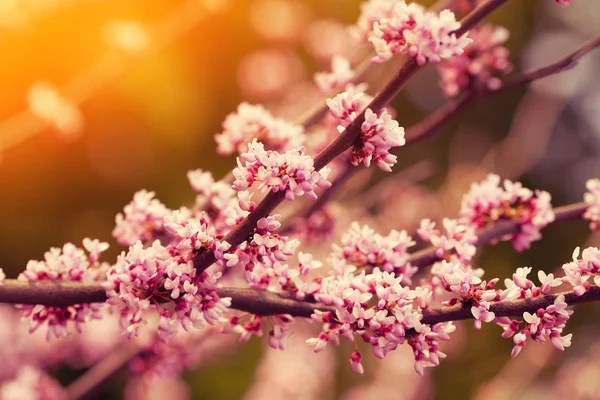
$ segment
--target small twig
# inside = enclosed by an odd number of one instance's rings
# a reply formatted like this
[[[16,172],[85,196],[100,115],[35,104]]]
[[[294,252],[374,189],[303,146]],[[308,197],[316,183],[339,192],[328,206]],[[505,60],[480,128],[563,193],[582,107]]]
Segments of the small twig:
[[[103,359],[97,363],[81,376],[67,387],[67,400],[77,400],[82,398],[87,394],[91,392],[112,377],[120,370],[127,365],[129,361],[142,351],[134,341],[125,341],[122,345],[110,353]]]
[[[489,225],[477,233],[478,238],[475,245],[479,246],[509,234],[513,234],[518,232],[520,226],[518,222],[512,221],[501,221]],[[555,218],[554,223],[569,221],[580,218],[587,209],[587,205],[583,202],[554,208]],[[410,264],[419,267],[426,267],[440,260],[436,254],[436,250],[433,246],[413,253],[409,259]]]
[[[513,78],[510,78],[503,83],[501,87],[495,90],[490,90],[485,94],[486,96],[492,93],[502,92],[513,88],[528,84],[534,81],[574,68],[579,60],[594,49],[600,46],[600,35],[599,35],[589,40],[572,53],[566,56],[554,63]]]

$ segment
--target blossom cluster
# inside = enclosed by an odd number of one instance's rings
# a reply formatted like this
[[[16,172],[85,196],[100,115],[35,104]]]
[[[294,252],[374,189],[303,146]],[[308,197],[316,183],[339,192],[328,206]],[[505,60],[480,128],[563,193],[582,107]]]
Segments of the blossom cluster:
[[[582,217],[590,222],[590,229],[595,230],[600,230],[600,179],[591,179],[586,182],[586,187],[588,191],[584,196],[584,201],[588,207],[586,211]]]
[[[303,128],[298,125],[291,124],[281,118],[276,118],[262,106],[258,105],[251,105],[247,103],[241,103],[238,107],[237,111],[228,115],[223,122],[223,132],[214,136],[217,143],[217,152],[222,155],[230,155],[236,152],[243,153],[246,149],[248,143],[255,139],[265,144],[268,148],[280,152],[301,147],[305,139]]]
[[[144,190],[136,192],[132,201],[124,207],[124,212],[116,215],[116,225],[113,231],[113,235],[119,244],[128,246],[132,245],[138,241],[147,242],[152,241],[162,230],[165,217],[170,214],[170,211],[165,205],[155,198],[155,193]]]
[[[540,230],[550,223],[554,221],[555,217],[550,201],[552,196],[547,192],[538,190],[534,191],[523,187],[521,183],[507,180],[500,186],[500,177],[491,173],[480,183],[473,183],[469,192],[463,198],[460,211],[460,222],[466,225],[473,226],[478,229],[484,227],[490,223],[505,220],[517,221],[519,225],[517,232],[513,234],[508,234],[501,240],[512,240],[514,248],[519,252],[529,248],[532,242],[541,238]]]
[[[66,392],[58,382],[49,376],[44,371],[29,365],[23,367],[19,370],[18,375],[12,380],[4,382],[0,385],[0,397],[4,400],[20,400],[24,399],[41,400],[66,400],[68,397]]]
[[[441,63],[437,67],[440,78],[440,84],[447,97],[454,97],[466,90],[498,89],[501,84],[500,78],[511,71],[513,66],[509,59],[510,54],[508,49],[503,46],[509,36],[509,31],[504,27],[487,24],[471,30],[469,36],[472,41],[464,50],[462,54],[448,59]]]
[[[329,342],[338,346],[340,336],[352,342],[359,338],[372,346],[373,354],[382,359],[399,345],[407,343],[412,347],[415,359],[415,369],[421,376],[425,367],[438,365],[445,354],[439,350],[439,342],[449,340],[449,335],[455,328],[451,322],[429,325],[421,323],[423,309],[428,307],[431,294],[428,290],[412,289],[402,285],[402,277],[376,268],[369,275],[364,270],[358,275],[333,276],[323,280],[321,292],[315,295],[315,299],[323,304],[335,306],[336,310],[335,315],[330,312],[316,311],[311,318],[315,321],[323,324],[322,330],[318,337],[310,339],[306,342],[314,347],[315,352],[323,351]],[[357,349],[350,357],[350,363],[354,372],[363,373],[362,356]]]
[[[326,167],[319,171],[315,171],[313,158],[296,149],[289,150],[281,154],[275,151],[265,149],[263,144],[255,138],[248,146],[248,151],[240,155],[237,161],[238,166],[232,171],[235,178],[233,185],[234,190],[244,191],[250,188],[255,182],[259,181],[258,192],[265,192],[271,191],[275,192],[284,191],[288,200],[293,200],[296,195],[300,196],[304,195],[311,199],[316,199],[317,195],[314,191],[317,187],[328,188],[332,184],[326,179],[330,170]]]
[[[345,89],[352,81],[356,73],[351,68],[349,60],[340,56],[333,56],[331,62],[331,72],[319,72],[315,74],[314,79],[315,82],[320,91],[327,93],[334,90]]]
[[[50,281],[98,282],[103,280],[107,266],[98,262],[101,253],[108,248],[109,244],[85,238],[83,244],[88,253],[71,243],[67,243],[61,248],[53,248],[45,254],[44,261],[30,260],[25,270],[18,276],[18,280],[31,282]],[[65,308],[39,305],[19,305],[23,318],[30,321],[30,333],[35,331],[42,326],[46,326],[47,330],[46,339],[66,337],[70,335],[70,326],[74,326],[79,333],[84,323],[92,319],[98,319],[102,318],[101,311],[105,304],[99,303],[73,305]]]
[[[408,249],[412,247],[415,243],[405,230],[399,231],[393,230],[386,236],[382,236],[366,225],[360,226],[359,222],[354,222],[348,230],[342,235],[340,245],[334,244],[329,261],[336,274],[343,276],[365,268],[369,271],[376,268],[402,277],[402,284],[411,285],[411,278],[418,269],[410,264]]]
[[[108,303],[117,309],[120,315],[122,328],[130,336],[137,336],[140,327],[147,323],[144,313],[151,308],[159,314],[158,331],[159,338],[165,341],[175,332],[177,323],[187,331],[193,326],[197,327],[218,322],[231,304],[230,298],[220,298],[215,291],[220,272],[209,274],[205,272],[198,273],[191,260],[186,261],[186,256],[174,257],[170,256],[176,249],[163,247],[157,239],[151,246],[145,247],[139,242],[132,246],[127,253],[123,252],[107,273],[107,280],[104,284],[108,297]],[[193,228],[183,233],[182,242],[188,241],[193,242],[192,246],[206,246],[208,241],[199,238],[207,233],[201,228],[197,231]]]
[[[463,224],[456,220],[452,219],[444,218],[442,222],[443,232],[436,228],[436,223],[426,218],[421,221],[420,226],[417,232],[420,238],[431,243],[435,249],[437,258],[442,259],[455,260],[464,266],[469,266],[476,251],[475,245],[477,238],[474,227]]]
[[[454,13],[449,10],[444,10],[438,14],[433,12],[429,12],[421,5],[414,3],[409,5],[402,1],[396,1],[390,14],[374,22],[368,41],[374,48],[377,54],[373,59],[374,62],[381,62],[389,60],[395,54],[408,54],[416,58],[417,62],[422,65],[428,62],[436,63],[444,59],[462,54],[465,47],[471,42],[464,34],[457,38],[454,32],[462,26],[456,21]]]
[[[578,259],[579,255],[579,248],[576,249],[573,254],[573,261],[562,266],[565,275],[563,282],[572,286],[574,293],[580,296],[589,291],[591,286],[588,280],[592,277],[595,285],[600,287],[600,250],[595,247],[590,247],[583,250],[581,254],[581,259]]]
[[[338,129],[340,133],[357,118],[360,113],[364,110],[364,121],[361,125],[361,131],[353,146],[351,156],[351,163],[356,166],[362,163],[368,168],[372,162],[388,173],[397,161],[397,157],[389,152],[394,147],[403,146],[406,142],[404,135],[404,130],[392,116],[387,109],[381,109],[377,114],[367,107],[370,98],[361,92],[355,92],[354,88],[350,88],[331,99],[326,100],[330,113],[339,122]]]

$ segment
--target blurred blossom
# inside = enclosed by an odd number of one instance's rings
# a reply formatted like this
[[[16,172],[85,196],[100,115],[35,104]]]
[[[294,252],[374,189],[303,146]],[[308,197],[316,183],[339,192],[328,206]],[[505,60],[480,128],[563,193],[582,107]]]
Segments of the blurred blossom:
[[[334,385],[336,363],[334,351],[330,346],[321,353],[318,362],[315,362],[315,355],[312,348],[306,345],[305,341],[314,331],[311,325],[303,324],[295,325],[291,334],[285,352],[269,348],[264,351],[262,359],[257,369],[254,382],[248,391],[244,396],[244,400],[280,399],[293,400],[291,399],[304,400],[326,398],[325,393]]]
[[[136,21],[115,20],[105,23],[103,29],[103,37],[106,43],[114,47],[119,48],[127,52],[134,53],[140,52],[148,48],[151,39],[147,31],[142,24]]]
[[[334,55],[345,57],[352,61],[357,60],[361,46],[357,46],[350,36],[345,25],[339,21],[328,19],[322,19],[311,23],[304,32],[303,43],[308,53],[318,61],[328,63]]]
[[[426,218],[437,219],[440,215],[440,207],[438,199],[430,190],[423,186],[410,184],[409,182],[397,181],[388,185],[384,188],[385,192],[380,199],[380,204],[383,206],[381,212],[377,217],[378,225],[382,230],[393,229],[405,229],[409,231],[416,230],[419,226],[421,219]]]
[[[252,5],[250,11],[250,21],[252,26],[260,35],[269,40],[280,41],[295,41],[309,18],[309,11],[306,5],[300,1],[290,0],[257,0]]]
[[[51,124],[60,132],[63,137],[70,138],[76,136],[83,128],[83,117],[76,105],[64,97],[49,82],[37,82],[32,85],[29,90],[27,96],[30,110],[33,114]]]
[[[134,378],[128,382],[125,391],[125,400],[156,400],[165,399],[184,400],[191,399],[190,389],[184,380],[179,377],[157,377],[150,379],[139,378]]]
[[[324,101],[323,95],[313,83],[309,81],[300,81],[292,86],[283,93],[283,97],[280,99],[272,110],[275,115],[282,117],[286,119],[293,120],[303,114],[316,104]]]
[[[411,351],[406,347],[400,347],[381,360],[373,360],[374,367],[377,371],[369,383],[354,387],[344,393],[342,397],[343,400],[359,400],[366,399],[389,400],[422,400],[432,398],[433,384],[430,374],[426,374],[424,377],[414,378],[414,357]]]
[[[305,75],[304,66],[301,60],[297,54],[291,51],[272,49],[268,49],[253,53],[245,57],[238,67],[237,73],[237,77],[240,88],[246,98],[261,99],[271,99],[279,97],[289,86],[297,82]]]

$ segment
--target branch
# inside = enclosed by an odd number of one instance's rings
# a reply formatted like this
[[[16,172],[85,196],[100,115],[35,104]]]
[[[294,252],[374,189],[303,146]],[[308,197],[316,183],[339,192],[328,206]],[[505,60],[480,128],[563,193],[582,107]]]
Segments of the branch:
[[[536,80],[555,74],[572,69],[576,66],[578,61],[588,53],[600,46],[600,35],[599,35],[584,43],[584,44],[572,53],[568,55],[556,62],[547,66],[533,70],[522,75],[506,80],[501,87],[495,90],[491,90],[484,95],[486,96],[493,93],[500,92],[531,83]]]
[[[430,138],[439,131],[441,127],[452,120],[461,113],[467,110],[478,102],[499,93],[525,85],[537,80],[568,70],[576,66],[578,60],[594,49],[600,46],[600,35],[589,40],[573,52],[554,63],[508,79],[498,88],[494,90],[486,90],[468,93],[456,100],[447,103],[418,123],[406,129],[406,144],[396,149],[395,155],[409,146]],[[324,206],[342,186],[350,178],[357,172],[358,168],[348,168],[332,183],[332,187],[324,191],[321,195],[303,214],[300,218],[307,219]]]
[[[66,307],[77,304],[92,303],[106,302],[106,294],[100,282],[85,283],[69,281],[40,281],[34,282],[22,280],[6,279],[0,286],[0,303],[42,305],[56,307]],[[270,314],[286,313],[286,309],[296,302],[271,292],[257,291],[248,289],[220,288],[218,292],[221,297],[232,297],[233,308],[253,312],[252,310],[243,308],[249,298],[253,299],[251,303],[255,305],[260,305],[261,309],[268,310]],[[480,246],[505,235],[518,232],[519,224],[513,221],[500,221],[485,228],[478,232],[478,239],[475,245]],[[554,208],[555,218],[554,223],[569,221],[581,218],[588,206],[584,203],[577,203]],[[420,267],[428,266],[439,260],[435,253],[435,249],[431,247],[413,253],[409,259],[410,264]],[[298,315],[310,315],[309,311],[304,304],[303,313]],[[241,297],[236,297],[239,293]]]
[[[507,220],[488,225],[477,233],[477,240],[475,244],[477,246],[488,243],[494,239],[498,239],[506,235],[519,232],[519,223],[514,221]],[[555,218],[552,224],[581,218],[581,217],[588,207],[584,202],[554,208]],[[409,259],[409,261],[412,265],[420,267],[426,267],[440,260],[436,253],[435,247],[430,247],[413,253]]]
[[[285,198],[285,192],[269,192],[262,201],[235,229],[225,236],[224,240],[230,244],[233,250],[248,238],[261,218],[267,217]],[[364,110],[354,120],[338,137],[314,158],[314,169],[319,171],[335,158],[351,147],[361,131],[361,126],[364,121]],[[396,96],[414,74],[421,68],[413,57],[406,61],[398,72],[384,88],[379,92],[368,106],[375,114],[383,108]],[[493,11],[509,0],[491,0],[477,8],[464,18],[464,25],[454,32],[458,36],[465,33]],[[194,258],[194,266],[200,272],[211,266],[217,260],[213,251],[204,251]]]
[[[116,374],[120,370],[127,365],[130,360],[140,353],[141,349],[134,341],[124,341],[121,346],[112,351],[103,359],[94,365],[79,378],[69,385],[66,390],[67,394],[67,399],[72,400],[76,400],[82,398]]]

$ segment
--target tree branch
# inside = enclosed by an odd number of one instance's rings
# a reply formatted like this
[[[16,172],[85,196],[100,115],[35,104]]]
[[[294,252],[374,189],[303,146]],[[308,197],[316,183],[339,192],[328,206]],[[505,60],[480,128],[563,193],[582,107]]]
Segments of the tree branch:
[[[77,400],[82,398],[108,380],[120,370],[127,365],[130,360],[140,353],[141,349],[135,342],[126,340],[116,349],[112,351],[103,359],[94,365],[79,378],[69,385],[66,390],[67,394],[67,399],[72,400]]]
[[[86,283],[67,281],[41,281],[35,282],[11,279],[6,279],[0,286],[0,303],[39,305],[58,307],[66,307],[77,304],[104,302],[106,298],[106,294],[100,283]],[[218,290],[220,297],[232,297],[233,308],[255,312],[241,307],[251,299],[251,303],[273,313],[285,313],[285,309],[294,303],[286,303],[286,301],[294,301],[271,292],[257,291],[250,289],[222,288]],[[500,221],[485,228],[478,233],[478,239],[475,245],[479,246],[505,235],[518,232],[519,224],[513,221]],[[554,208],[555,223],[568,221],[580,218],[588,207],[584,202]],[[439,260],[435,253],[435,248],[431,247],[413,253],[409,259],[411,264],[420,267],[428,266]],[[304,316],[308,312],[308,308],[303,308]],[[232,293],[242,297],[231,296]]]
[[[245,241],[252,232],[260,219],[268,216],[285,198],[285,192],[269,192],[262,201],[235,229],[225,236],[224,240],[231,244],[231,249],[235,249],[238,245]],[[339,136],[314,158],[314,170],[320,170],[335,158],[351,147],[361,131],[361,126],[364,121],[364,110],[354,120]],[[406,61],[395,76],[391,80],[375,97],[368,106],[373,112],[377,113],[391,101],[400,91],[414,74],[421,68],[413,57]],[[477,8],[464,18],[460,28],[454,32],[458,36],[465,33],[493,11],[509,0],[490,0]],[[204,271],[217,260],[213,251],[204,251],[196,256],[193,261],[195,267],[199,272]]]
[[[397,154],[409,146],[430,138],[444,125],[452,120],[458,115],[476,104],[479,100],[483,100],[508,90],[526,85],[532,82],[575,67],[578,60],[594,49],[600,46],[600,35],[586,42],[573,52],[554,63],[505,80],[498,89],[467,93],[456,100],[447,103],[418,123],[406,129],[406,144],[393,152]],[[330,188],[324,191],[321,195],[303,214],[301,218],[307,219],[323,207],[326,202],[331,199],[342,186],[349,179],[357,172],[358,168],[348,168],[335,180]]]
[[[488,225],[477,233],[478,238],[475,245],[478,246],[488,243],[493,240],[500,238],[505,235],[517,233],[519,230],[519,223],[514,221],[507,220]],[[564,222],[580,218],[587,209],[587,205],[583,202],[554,208],[555,218],[552,224],[562,222]],[[440,260],[436,253],[435,247],[430,247],[413,253],[409,259],[409,261],[412,265],[420,267],[426,267]]]

